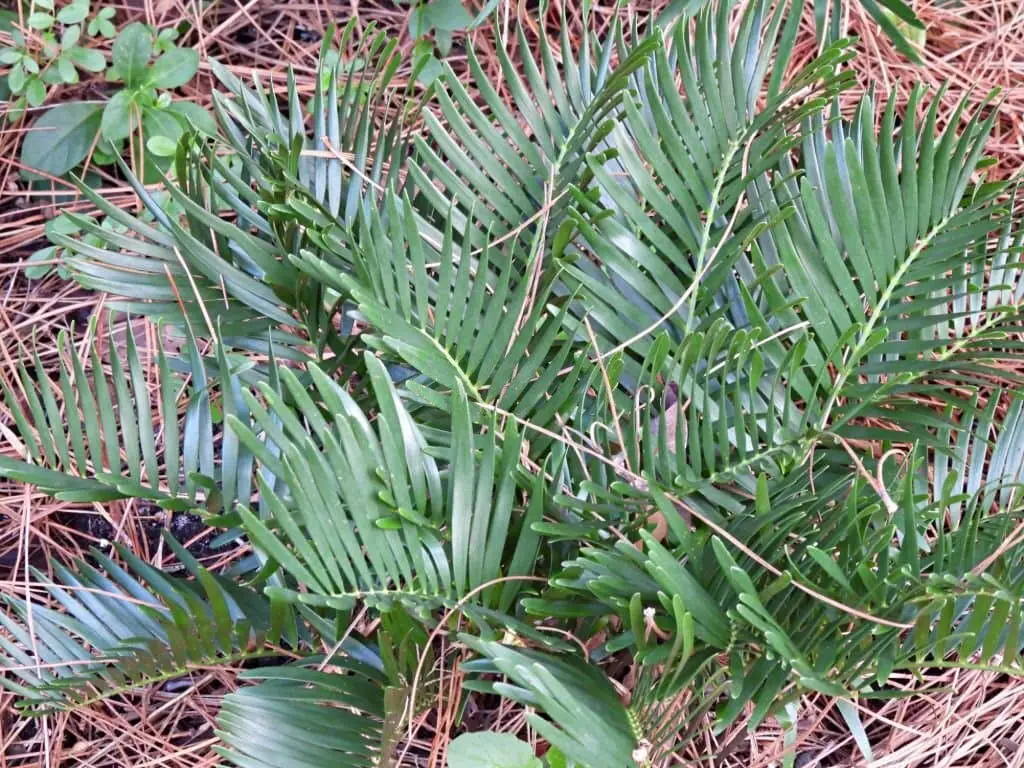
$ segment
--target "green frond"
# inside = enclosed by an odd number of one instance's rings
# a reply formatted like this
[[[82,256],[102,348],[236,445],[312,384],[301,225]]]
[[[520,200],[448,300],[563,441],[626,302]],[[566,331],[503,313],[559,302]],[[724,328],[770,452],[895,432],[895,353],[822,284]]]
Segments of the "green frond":
[[[245,588],[204,571],[171,542],[196,579],[175,582],[121,550],[136,578],[101,554],[45,583],[54,607],[8,597],[1,643],[6,685],[44,715],[187,673],[196,664],[228,664],[287,647],[294,665],[246,671],[218,718],[221,756],[243,768],[389,765],[421,702],[437,695],[438,634],[458,635],[468,690],[503,696],[528,709],[529,728],[578,765],[619,768],[667,760],[707,727],[756,726],[810,692],[843,699],[886,694],[891,675],[939,666],[1022,671],[1024,407],[1020,390],[1021,230],[1014,184],[986,182],[982,155],[995,115],[962,106],[939,127],[938,105],[916,90],[904,115],[890,96],[876,129],[874,94],[843,114],[838,96],[852,82],[838,4],[818,0],[819,54],[790,76],[790,56],[804,2],[695,2],[672,3],[678,20],[557,40],[513,26],[523,66],[497,48],[508,104],[469,43],[466,58],[479,100],[447,65],[421,99],[413,67],[402,92],[397,44],[372,30],[355,46],[352,24],[340,36],[348,60],[325,47],[312,95],[304,104],[293,76],[279,93],[214,67],[229,94],[215,97],[226,141],[186,136],[164,190],[156,194],[130,179],[148,212],[134,216],[83,190],[107,220],[76,218],[83,235],[59,238],[79,283],[119,295],[117,306],[177,327],[188,342],[180,359],[157,358],[154,396],[131,337],[123,357],[64,362],[51,380],[26,361],[5,388],[3,474],[75,502],[145,497],[171,508],[196,505],[253,547],[258,572]],[[891,34],[891,13],[914,24],[901,0],[862,0],[865,8]],[[628,693],[610,680],[621,661],[633,670]]]
[[[360,334],[362,342],[389,355],[427,379],[410,381],[407,385],[417,398],[446,411],[450,392],[461,385],[472,401],[517,415],[546,427],[574,406],[581,387],[585,362],[578,356],[575,338],[563,330],[564,319],[550,308],[551,280],[543,275],[538,256],[530,256],[514,241],[477,250],[471,249],[468,231],[458,247],[450,219],[441,242],[435,242],[418,231],[418,217],[409,200],[387,195],[382,216],[375,213],[360,222],[360,241],[343,259],[352,265],[350,273],[343,265],[303,252],[295,261],[304,272],[352,301],[358,308],[358,318],[370,326]]]
[[[959,136],[954,123],[936,138],[934,102],[921,127],[913,117],[918,91],[905,120],[896,129],[893,99],[888,104],[877,140],[872,126],[873,100],[863,101],[852,124],[833,122],[830,135],[821,117],[809,121],[802,150],[807,176],[799,182],[792,180],[793,167],[783,164],[786,205],[795,205],[797,212],[760,236],[757,246],[767,268],[782,267],[773,279],[782,297],[795,291],[805,299],[798,313],[814,332],[807,358],[818,365],[850,329],[857,328],[834,384],[835,396],[822,415],[841,424],[861,415],[882,392],[905,394],[939,379],[973,385],[988,377],[1003,378],[997,363],[1019,355],[1002,331],[1018,324],[1019,307],[1006,292],[1004,279],[1015,275],[1017,230],[1002,213],[1000,185],[970,187],[992,119],[976,116]],[[779,194],[761,183],[752,199],[770,216],[780,209]],[[993,245],[988,234],[1003,229],[1003,236]],[[838,402],[841,394],[850,398],[848,407]],[[763,307],[770,314],[777,299]]]
[[[921,52],[926,43],[925,26],[912,7],[903,0],[858,0],[861,6],[885,34],[900,53],[916,64],[922,63]],[[844,0],[812,0],[815,33],[820,44],[826,44],[847,36],[849,31],[843,27],[848,21],[848,15],[844,10]],[[686,19],[693,16],[701,9],[712,5],[711,0],[673,0],[658,14],[657,23],[666,25],[680,18]],[[785,47],[791,46],[796,32],[796,26],[804,10],[805,0],[795,0],[789,3],[779,3],[786,6],[791,21],[788,26],[792,27],[785,39]]]
[[[65,500],[98,501],[135,496],[164,500],[178,495],[180,476],[176,470],[165,489],[160,487],[161,474],[154,416],[170,404],[167,420],[173,423],[172,434],[165,435],[165,444],[177,433],[177,403],[182,383],[172,375],[161,352],[158,363],[160,390],[154,403],[131,329],[125,334],[124,360],[117,352],[117,339],[112,329],[105,340],[111,352],[109,376],[105,371],[96,346],[91,346],[87,359],[92,369],[87,375],[77,350],[69,346],[66,332],[58,336],[58,350],[61,360],[57,381],[31,374],[23,361],[19,367],[20,377],[12,387],[3,382],[5,404],[19,433],[8,433],[7,441],[22,458],[0,457],[0,473],[22,482],[31,482]],[[174,459],[165,456],[166,463],[178,465],[178,445],[175,439],[166,453],[175,453]],[[36,372],[44,371],[37,352],[33,352]],[[212,459],[201,468],[212,474]],[[187,428],[193,431],[202,428],[190,422]]]
[[[747,494],[723,487],[682,500],[667,487],[650,483],[644,490],[668,524],[663,539],[641,530],[642,551],[628,541],[585,547],[552,581],[545,597],[523,601],[532,616],[587,617],[601,612],[591,604],[595,599],[621,617],[622,633],[607,640],[606,654],[629,646],[651,675],[667,658],[684,660],[675,673],[659,672],[646,700],[653,720],[677,692],[709,681],[708,659],[729,653],[734,682],[731,703],[717,714],[722,727],[745,715],[745,703],[755,704],[749,727],[778,710],[792,694],[791,686],[835,696],[856,696],[886,682],[894,670],[913,670],[930,665],[976,668],[989,662],[1009,671],[1019,667],[1024,646],[1020,636],[1021,592],[1019,472],[1020,398],[1013,399],[1004,428],[993,423],[997,398],[980,415],[944,433],[957,449],[931,478],[919,453],[910,452],[898,467],[878,466],[882,492],[857,473],[827,469],[760,475]],[[673,721],[672,739],[686,720],[682,715]],[[624,500],[640,492],[621,484]]]
[[[87,288],[109,292],[114,297],[108,307],[183,328],[188,325],[222,341],[266,354],[270,330],[296,324],[293,316],[271,286],[270,280],[295,287],[294,273],[281,258],[279,246],[264,236],[252,235],[219,216],[233,210],[199,181],[182,188],[166,185],[174,193],[160,201],[129,174],[129,180],[153,217],[152,224],[116,207],[83,186],[82,193],[104,216],[120,225],[121,231],[101,226],[91,219],[75,214],[67,215],[89,237],[73,238],[58,234],[54,240],[67,249],[66,263],[75,280]],[[295,348],[302,340],[284,330],[274,330],[275,349],[281,357],[304,358]],[[180,148],[194,173],[178,175],[199,178],[205,150],[190,146],[186,137]],[[186,214],[172,218],[163,212],[165,205]],[[215,196],[210,211],[203,197],[208,193]]]
[[[622,706],[614,689],[596,669],[567,656],[560,657],[528,649],[523,649],[463,634],[458,638],[483,658],[463,664],[465,671],[476,673],[497,673],[506,676],[509,682],[474,682],[472,687],[498,694],[539,710],[550,720],[535,714],[527,714],[527,721],[542,737],[576,763],[594,768],[618,768],[641,765],[646,761],[635,751],[641,747],[627,708]]]
[[[983,407],[975,400],[958,425],[946,424],[938,431],[938,447],[934,452],[932,494],[934,501],[946,507],[952,528],[958,528],[965,511],[977,506],[985,510],[995,505],[1000,509],[1008,510],[1020,502],[1022,481],[1024,476],[1024,401],[1018,392],[1006,401],[1006,393],[995,390],[988,395],[988,402]],[[962,570],[971,567],[973,563],[959,563],[951,567]],[[1006,410],[1001,416],[998,411],[1005,406]]]
[[[139,353],[131,320],[127,320],[123,354],[119,349],[119,335],[112,326],[104,340],[110,369],[103,365],[98,344],[88,348],[89,371],[63,331],[58,337],[59,366],[56,380],[38,374],[45,370],[36,351],[33,369],[20,364],[19,377],[12,385],[2,381],[4,404],[13,424],[5,430],[5,441],[16,457],[0,456],[0,476],[35,485],[65,501],[107,501],[124,498],[145,498],[169,509],[204,506],[211,511],[249,497],[252,480],[252,454],[230,434],[222,439],[220,464],[215,463],[211,390],[219,390],[225,412],[248,421],[248,411],[238,397],[240,363],[218,346],[219,371],[210,376],[191,334],[185,340],[186,359],[171,361],[158,345],[154,362],[158,390],[150,391],[148,371]],[[172,361],[188,376],[177,376]]]
[[[842,43],[832,46],[761,103],[769,68],[785,70],[788,52],[775,49],[785,3],[768,16],[768,1],[749,4],[735,41],[729,36],[729,3],[701,12],[693,25],[677,24],[670,32],[671,47],[654,51],[650,62],[639,74],[639,98],[625,97],[625,117],[608,138],[615,151],[609,163],[603,156],[588,160],[602,195],[599,203],[576,191],[582,255],[566,268],[566,280],[585,297],[582,307],[610,347],[645,356],[656,332],[667,331],[677,343],[692,331],[723,315],[739,326],[748,324],[737,275],[752,283],[752,275],[737,264],[757,233],[776,224],[785,214],[761,216],[758,210],[742,204],[749,187],[783,159],[795,141],[789,134],[802,118],[847,85],[849,79],[835,70],[849,55]],[[805,88],[808,96],[795,98]]]
[[[251,394],[244,395],[257,421],[253,428],[229,418],[229,425],[282,485],[278,488],[260,480],[260,497],[269,507],[270,521],[261,519],[243,507],[238,512],[255,545],[308,589],[302,592],[272,587],[267,589],[297,602],[348,609],[358,600],[382,609],[395,600],[422,606],[452,605],[460,598],[474,598],[474,603],[508,605],[516,590],[489,589],[477,597],[478,588],[500,577],[527,575],[537,556],[539,539],[526,527],[515,540],[510,535],[517,503],[520,438],[513,425],[498,433],[493,417],[488,432],[480,436],[471,424],[468,400],[460,388],[453,399],[450,444],[441,463],[410,416],[381,363],[367,353],[366,364],[379,410],[372,423],[345,391],[315,367],[309,367],[317,402],[292,372],[281,369],[282,393],[264,385],[260,391],[269,408],[265,410]],[[544,496],[540,492],[524,514],[520,527],[539,517]],[[260,448],[255,430],[265,430],[279,450],[277,456]],[[503,573],[500,566],[510,555],[512,567]]]
[[[538,60],[530,56],[531,47],[522,24],[514,26],[524,71],[522,77],[500,39],[496,47],[502,77],[513,97],[514,108],[503,102],[473,49],[467,50],[468,67],[485,109],[470,94],[445,62],[436,96],[444,120],[425,110],[426,136],[415,138],[415,157],[408,167],[410,184],[423,199],[422,208],[440,223],[450,219],[457,234],[469,229],[473,247],[481,247],[490,239],[515,235],[527,242],[546,244],[556,235],[568,210],[568,185],[583,186],[588,155],[602,148],[602,142],[614,124],[633,75],[663,43],[657,32],[626,48],[618,24],[600,42],[588,32],[578,46],[568,38],[568,25],[563,27],[559,58],[553,52],[556,42],[540,33]],[[578,60],[568,53],[578,49]]]
[[[218,735],[224,743],[216,748],[220,755],[238,768],[268,768],[313,767],[360,768],[391,764],[386,734],[385,678],[376,670],[341,656],[331,659],[332,672],[297,666],[250,670],[239,676],[242,681],[260,681],[225,697],[218,716]]]
[[[313,96],[303,105],[293,71],[289,71],[284,96],[288,112],[282,113],[274,87],[267,91],[256,76],[250,88],[225,67],[213,61],[213,72],[233,98],[214,93],[217,114],[228,140],[242,162],[244,176],[252,177],[267,193],[294,180],[307,189],[328,215],[350,227],[360,210],[368,210],[379,196],[379,191],[396,181],[406,150],[405,122],[418,110],[409,90],[395,120],[378,125],[378,115],[390,106],[392,81],[403,61],[397,51],[398,41],[372,27],[360,31],[360,41],[348,59],[338,53],[347,50],[358,25],[354,18],[342,30],[334,47],[331,33],[325,36]],[[304,119],[308,113],[313,133],[309,133]]]
[[[402,118],[382,127],[374,124],[379,107],[385,105],[398,64],[396,42],[381,34],[368,35],[358,56],[345,63],[336,54],[330,63],[325,47],[317,88],[309,104],[301,104],[293,77],[289,79],[288,117],[281,116],[276,97],[267,94],[257,81],[251,89],[218,64],[213,69],[234,98],[218,97],[216,107],[232,153],[219,153],[201,136],[185,136],[180,143],[173,174],[160,194],[147,191],[126,167],[127,177],[148,212],[140,217],[118,209],[82,184],[82,194],[119,228],[102,227],[90,219],[70,214],[87,238],[57,238],[70,254],[66,262],[75,279],[85,286],[117,296],[110,306],[181,326],[189,325],[234,346],[266,354],[272,345],[277,357],[304,360],[303,335],[336,353],[344,347],[329,324],[322,288],[302,282],[301,275],[287,257],[304,236],[300,228],[279,216],[286,189],[299,189],[330,218],[339,216],[343,226],[354,222],[359,212],[368,209],[405,155]],[[313,137],[306,136],[304,113],[312,113]],[[355,30],[351,23],[342,34],[343,45]]]
[[[50,581],[38,571],[35,577],[61,610],[52,609],[12,595],[3,598],[12,615],[0,614],[0,624],[14,641],[1,637],[0,685],[19,694],[18,708],[35,715],[81,708],[107,698],[187,675],[193,668],[224,665],[282,653],[274,647],[286,639],[294,648],[300,635],[295,615],[287,605],[273,606],[259,594],[203,569],[169,534],[164,539],[196,579],[192,582],[165,576],[120,545],[116,553],[129,565],[127,570],[96,549],[91,554],[99,569],[81,560],[70,569],[54,564],[58,581]]]

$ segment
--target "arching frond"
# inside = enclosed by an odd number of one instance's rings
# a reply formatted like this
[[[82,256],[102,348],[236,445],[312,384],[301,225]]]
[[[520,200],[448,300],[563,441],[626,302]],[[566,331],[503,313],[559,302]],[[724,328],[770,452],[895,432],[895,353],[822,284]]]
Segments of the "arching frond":
[[[522,23],[514,27],[524,72],[522,77],[501,40],[495,48],[502,76],[511,93],[514,109],[503,101],[473,49],[466,51],[470,72],[484,104],[477,103],[445,62],[436,99],[444,120],[428,111],[424,113],[428,136],[416,138],[414,159],[409,166],[410,181],[423,200],[423,208],[439,220],[450,219],[460,236],[470,220],[472,245],[479,248],[486,240],[516,234],[540,252],[559,230],[567,210],[569,185],[585,186],[587,155],[597,150],[613,125],[633,74],[645,64],[651,52],[662,46],[657,31],[627,48],[618,25],[607,33],[602,43],[587,32],[578,46],[570,41],[567,24],[558,43],[540,32],[538,61],[529,54],[532,49]],[[578,60],[570,54],[578,48]]]
[[[241,768],[278,768],[282,766],[335,766],[339,768],[367,768],[390,763],[384,738],[385,716],[384,677],[380,672],[345,657],[331,659],[332,672],[294,666],[248,671],[239,676],[243,681],[260,681],[224,698],[218,718],[218,734],[225,743],[216,750],[232,764]]]
[[[515,701],[537,707],[549,717],[550,721],[535,714],[528,715],[529,724],[551,744],[576,763],[599,768],[644,764],[635,753],[638,745],[627,710],[621,705],[615,691],[598,671],[568,657],[560,657],[489,641],[462,634],[460,639],[481,656],[481,660],[467,663],[463,667],[470,672],[501,673],[510,681],[486,684],[485,688]]]
[[[543,511],[544,493],[537,493],[518,521],[519,537],[510,537],[517,503],[520,438],[514,425],[497,434],[495,419],[486,435],[474,435],[467,398],[460,388],[454,398],[447,461],[440,465],[401,401],[382,364],[368,355],[367,366],[379,411],[372,424],[346,392],[316,368],[309,367],[320,407],[293,374],[281,370],[286,392],[299,407],[297,413],[268,386],[260,390],[270,407],[265,411],[251,394],[246,396],[259,430],[265,430],[281,450],[278,456],[257,449],[256,433],[233,418],[230,423],[245,444],[252,445],[260,462],[282,481],[286,494],[261,483],[260,492],[272,511],[269,524],[242,507],[241,521],[257,546],[307,588],[304,592],[270,587],[271,592],[297,602],[347,609],[357,600],[381,608],[397,600],[419,606],[451,605],[461,597],[479,603],[509,605],[516,590],[479,590],[496,578],[528,575],[538,553],[539,539],[528,527]]]
[[[427,379],[427,386],[408,382],[418,398],[447,410],[449,391],[461,385],[472,401],[546,425],[573,407],[580,390],[584,361],[579,359],[575,338],[563,330],[563,319],[548,307],[552,286],[538,261],[528,257],[514,240],[472,251],[468,235],[458,248],[450,222],[441,242],[433,242],[419,232],[412,202],[390,195],[382,217],[374,214],[361,222],[360,244],[346,256],[353,271],[305,252],[296,261],[304,271],[357,304],[360,319],[369,325],[360,336],[366,345],[388,353]]]
[[[214,73],[233,98],[214,93],[217,114],[228,140],[242,162],[242,178],[251,178],[269,193],[278,184],[296,180],[308,190],[329,216],[336,217],[341,226],[350,226],[361,209],[370,210],[381,189],[401,181],[396,171],[401,167],[406,150],[405,122],[416,109],[415,99],[409,98],[397,107],[398,117],[378,125],[379,114],[388,112],[393,98],[393,79],[403,61],[396,40],[372,27],[360,32],[360,42],[352,42],[358,23],[354,17],[341,31],[335,48],[330,34],[325,35],[313,97],[304,105],[293,72],[289,70],[284,97],[286,109],[283,113],[273,86],[268,91],[256,76],[250,87],[221,64],[213,62]],[[304,117],[309,114],[312,131],[310,136]],[[355,50],[349,58],[341,55],[351,47]]]
[[[924,23],[916,14],[912,6],[902,0],[859,0],[859,4],[875,23],[879,25],[895,47],[912,62],[921,63],[921,50],[926,40]],[[848,36],[849,8],[852,3],[844,4],[843,0],[813,0],[814,29],[821,45]],[[677,18],[692,16],[702,8],[711,4],[709,0],[673,0],[659,13],[658,22],[664,24],[670,23]],[[792,29],[787,39],[791,42],[795,33],[796,22],[800,19],[805,7],[804,0],[796,0],[788,5]]]
[[[849,81],[834,69],[850,54],[838,43],[783,84],[774,86],[762,103],[770,67],[777,73],[786,69],[788,52],[776,48],[785,4],[768,16],[769,2],[750,3],[734,41],[729,32],[730,8],[726,3],[700,13],[693,25],[676,24],[671,33],[671,48],[655,51],[649,64],[639,73],[640,99],[625,99],[625,120],[611,132],[615,160],[592,159],[589,164],[603,195],[597,204],[578,194],[583,253],[567,270],[567,281],[584,295],[583,310],[599,328],[605,354],[610,346],[632,355],[645,356],[656,333],[667,331],[677,343],[688,333],[723,315],[740,327],[749,324],[738,276],[754,291],[758,278],[736,267],[752,238],[786,214],[777,210],[767,217],[745,203],[749,188],[793,148],[791,133],[804,115],[814,112]]]
[[[143,364],[130,319],[124,337],[124,353],[119,352],[119,335],[112,326],[105,337],[109,374],[96,344],[88,347],[89,372],[63,332],[58,337],[59,366],[56,381],[39,374],[45,370],[36,352],[34,369],[20,364],[20,378],[11,385],[2,382],[4,402],[12,424],[4,429],[5,442],[17,457],[0,456],[0,475],[35,485],[65,501],[106,501],[125,498],[146,498],[170,510],[203,506],[214,512],[238,499],[248,499],[252,485],[252,453],[231,434],[221,438],[219,463],[215,461],[211,390],[218,392],[225,412],[247,421],[249,412],[239,396],[239,374],[244,364],[218,346],[216,370],[208,373],[194,337],[185,338],[185,359],[171,361],[158,344],[152,366],[158,386],[154,393],[149,387],[150,364]],[[187,374],[178,377],[172,363]],[[182,404],[185,416],[178,421]]]
[[[203,569],[182,546],[169,535],[164,539],[197,581],[192,582],[166,576],[121,546],[116,553],[131,569],[127,570],[99,551],[91,553],[99,568],[80,560],[71,570],[55,564],[58,581],[49,581],[39,572],[35,576],[61,610],[44,607],[31,600],[8,596],[3,599],[13,615],[0,614],[0,624],[14,641],[0,637],[0,669],[5,672],[0,685],[19,694],[19,708],[35,715],[84,707],[106,698],[189,674],[192,668],[228,664],[283,653],[274,647],[285,641],[296,647],[300,636],[295,614],[288,605],[268,603],[260,594]]]
[[[72,354],[52,381],[23,365],[5,389],[3,474],[73,501],[147,497],[169,507],[200,505],[252,547],[259,570],[246,588],[204,572],[174,543],[196,580],[175,582],[123,551],[139,581],[101,554],[44,584],[60,609],[10,597],[1,640],[7,684],[42,714],[286,645],[291,665],[248,671],[218,718],[222,757],[245,768],[387,765],[420,711],[412,689],[434,696],[449,681],[526,706],[529,728],[576,765],[620,768],[666,761],[707,727],[756,726],[808,692],[843,698],[882,694],[891,676],[933,666],[979,667],[1020,674],[1024,538],[1020,492],[1024,418],[1020,387],[1021,231],[1013,185],[986,182],[982,152],[994,117],[961,109],[943,122],[917,91],[903,116],[891,97],[876,127],[873,94],[847,115],[839,110],[852,48],[831,30],[814,59],[791,75],[789,57],[803,2],[673,3],[684,18],[660,27],[540,39],[532,56],[528,26],[513,27],[523,62],[497,51],[507,101],[467,41],[478,100],[447,65],[422,99],[397,76],[396,44],[371,31],[348,60],[326,51],[309,104],[292,79],[279,95],[217,69],[231,95],[216,98],[227,142],[186,137],[162,196],[132,182],[148,214],[122,212],[86,189],[107,222],[78,218],[82,237],[60,236],[76,280],[121,295],[118,306],[179,326],[189,343],[183,360],[158,359],[153,397],[131,338],[123,361],[91,357],[91,378]],[[433,654],[453,648],[470,659],[436,679]],[[864,2],[868,12],[907,14],[900,1]],[[611,679],[630,669],[628,692]]]

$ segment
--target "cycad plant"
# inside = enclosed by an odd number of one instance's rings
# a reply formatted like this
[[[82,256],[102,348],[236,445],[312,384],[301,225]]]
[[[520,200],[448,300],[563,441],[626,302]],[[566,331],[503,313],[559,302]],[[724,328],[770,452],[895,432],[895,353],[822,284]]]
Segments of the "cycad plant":
[[[599,768],[658,765],[708,729],[784,715],[806,691],[834,696],[866,751],[853,701],[885,695],[891,674],[960,665],[1021,673],[1024,406],[1019,391],[1022,238],[1011,185],[985,181],[986,115],[938,115],[939,100],[918,92],[904,111],[870,93],[850,112],[839,110],[851,45],[838,39],[800,69],[788,60],[803,0],[692,5],[670,22],[532,43],[526,28],[512,28],[530,57],[516,64],[497,46],[506,99],[469,49],[472,95],[447,65],[427,93],[415,89],[416,70],[383,35],[367,34],[352,58],[326,55],[313,97],[304,105],[293,80],[283,95],[216,69],[226,91],[214,100],[224,140],[185,136],[163,204],[136,182],[149,222],[82,190],[116,227],[72,215],[84,238],[57,237],[76,281],[119,296],[113,307],[177,332],[183,352],[159,351],[155,399],[131,337],[105,376],[96,354],[90,371],[73,355],[54,381],[23,368],[7,399],[11,445],[0,472],[70,501],[143,498],[170,511],[199,510],[256,554],[231,576],[212,573],[169,538],[188,575],[167,576],[125,549],[54,570],[46,604],[5,597],[3,682],[29,714],[73,709],[213,665],[243,669],[219,713],[220,752],[229,764],[247,767],[418,765],[412,735],[455,660],[465,680],[459,696],[512,699],[556,763]]]

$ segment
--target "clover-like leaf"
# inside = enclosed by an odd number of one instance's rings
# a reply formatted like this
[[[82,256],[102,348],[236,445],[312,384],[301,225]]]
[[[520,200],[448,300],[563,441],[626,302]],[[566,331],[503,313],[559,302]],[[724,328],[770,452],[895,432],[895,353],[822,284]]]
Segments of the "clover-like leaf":
[[[87,25],[87,33],[91,36],[95,36],[99,35],[106,38],[113,38],[116,34],[116,29],[113,24],[112,20],[116,12],[114,8],[108,6],[100,9]]]
[[[49,29],[54,25],[55,19],[51,14],[46,12],[36,11],[29,15],[26,23],[30,29],[41,31]]]
[[[12,93],[16,94],[20,94],[24,88],[26,80],[26,73],[23,61],[17,61],[14,65],[8,75],[7,82]]]
[[[78,42],[81,36],[81,27],[77,24],[66,27],[61,36],[60,44],[62,51],[67,51],[74,47]]]
[[[26,278],[30,280],[38,280],[44,278],[52,272],[56,263],[59,249],[57,246],[49,246],[37,250],[30,255],[26,260],[23,268],[23,272]]]
[[[39,107],[44,103],[46,96],[46,84],[38,77],[34,77],[29,79],[25,88],[25,94],[26,100],[30,107]]]
[[[76,1],[66,6],[59,11],[57,15],[57,20],[61,23],[67,25],[72,25],[77,24],[85,20],[89,12],[89,4],[88,0],[74,0]]]
[[[148,138],[146,144],[147,150],[151,153],[159,157],[173,157],[176,151],[177,143],[169,137],[161,135],[155,135]]]
[[[62,54],[57,60],[56,64],[59,75],[62,82],[68,84],[73,84],[78,82],[78,73],[70,56],[66,54]]]

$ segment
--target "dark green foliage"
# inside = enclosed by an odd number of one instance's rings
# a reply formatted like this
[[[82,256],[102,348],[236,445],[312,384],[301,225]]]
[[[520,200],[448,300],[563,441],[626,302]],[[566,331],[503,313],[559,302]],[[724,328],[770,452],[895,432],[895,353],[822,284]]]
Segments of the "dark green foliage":
[[[291,606],[269,604],[259,593],[205,570],[169,535],[164,539],[187,567],[195,582],[167,577],[119,545],[116,552],[131,570],[126,570],[97,550],[90,554],[100,568],[81,561],[71,570],[56,565],[58,581],[52,582],[37,571],[36,577],[62,611],[46,608],[9,596],[3,598],[13,615],[0,617],[0,623],[14,640],[0,639],[6,655],[0,667],[10,669],[11,677],[2,679],[4,686],[22,695],[18,706],[37,715],[84,705],[143,686],[157,684],[184,675],[194,666],[223,664],[272,655],[281,642],[297,645],[299,629]]]
[[[191,566],[194,580],[165,580],[122,552],[152,593],[108,562],[59,573],[62,581],[111,579],[157,608],[62,600],[68,614],[34,606],[41,658],[90,662],[77,672],[32,673],[25,602],[11,600],[10,685],[37,711],[72,707],[204,664],[280,652],[284,666],[246,671],[220,713],[222,755],[237,766],[392,765],[414,719],[437,695],[439,634],[468,648],[466,691],[498,694],[533,709],[527,720],[562,760],[595,768],[654,765],[709,726],[757,725],[809,691],[846,698],[884,694],[891,674],[950,664],[1022,671],[1024,400],[1019,389],[1022,239],[1011,185],[986,182],[982,152],[992,121],[982,113],[939,132],[935,108],[898,117],[890,99],[876,131],[874,96],[844,116],[835,105],[847,84],[848,42],[830,41],[806,67],[784,78],[798,4],[750,2],[732,34],[728,2],[647,33],[616,27],[572,50],[545,38],[520,72],[499,53],[514,107],[503,105],[471,52],[485,111],[446,66],[425,96],[396,92],[394,44],[370,34],[358,67],[326,52],[318,90],[304,107],[293,85],[279,97],[220,72],[234,98],[217,98],[226,143],[191,134],[180,142],[169,193],[182,213],[172,218],[140,187],[155,224],[104,206],[128,233],[79,224],[108,243],[105,249],[62,235],[75,279],[125,296],[119,307],[179,327],[187,341],[182,359],[159,360],[165,430],[158,444],[137,381],[135,349],[108,379],[73,367],[50,388],[24,371],[25,405],[8,393],[24,461],[3,460],[1,472],[67,498],[153,497],[163,505],[197,507],[252,545],[259,561],[244,588]],[[190,373],[181,428],[175,369]],[[627,699],[611,680],[628,668],[633,689]],[[58,403],[77,404],[83,424],[63,417]],[[225,414],[215,456],[212,408]],[[197,631],[184,641],[176,633],[187,619]]]

